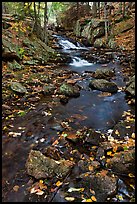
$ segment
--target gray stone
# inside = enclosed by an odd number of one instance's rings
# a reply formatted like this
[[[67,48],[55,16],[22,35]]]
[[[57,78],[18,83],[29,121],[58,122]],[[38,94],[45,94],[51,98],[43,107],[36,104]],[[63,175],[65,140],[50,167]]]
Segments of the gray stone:
[[[18,82],[11,82],[11,86],[10,86],[13,91],[20,93],[26,93],[27,91],[25,87]]]
[[[101,79],[107,79],[109,76],[109,78],[114,76],[115,74],[114,70],[111,70],[107,68],[103,68],[101,69],[97,69],[94,74],[94,78]]]
[[[116,93],[118,89],[116,84],[114,82],[110,82],[104,79],[94,79],[90,81],[89,86],[90,88],[99,90],[105,92]]]
[[[29,154],[28,158],[26,162],[27,173],[32,176],[36,178],[36,179],[45,178],[51,178],[57,176],[62,178],[63,177],[67,175],[73,166],[74,164],[75,163],[68,160],[62,159],[57,161],[48,157],[47,157],[44,155],[39,151],[31,150]]]
[[[95,195],[97,200],[97,202],[105,202],[108,196],[112,195],[112,194],[116,193],[117,187],[117,177],[113,177],[106,175],[101,174],[101,172],[97,173],[99,174],[94,175],[90,178],[91,180],[91,188],[95,191]]]
[[[70,84],[63,83],[60,87],[59,89],[59,93],[65,95],[65,96],[69,96],[72,97],[70,96],[74,97],[72,96],[76,97],[80,95],[80,91],[78,86],[73,86]]]
[[[112,158],[110,160],[107,164],[107,168],[109,168],[113,170],[114,172],[122,174],[135,173],[135,148],[133,148],[133,149],[125,151],[122,151],[114,154],[116,155]]]
[[[53,94],[56,88],[53,84],[46,84],[48,85],[44,85],[43,88],[43,92],[46,96],[47,95]]]
[[[126,93],[131,95],[134,96],[135,96],[135,75],[132,77],[131,78],[127,84],[125,90]]]

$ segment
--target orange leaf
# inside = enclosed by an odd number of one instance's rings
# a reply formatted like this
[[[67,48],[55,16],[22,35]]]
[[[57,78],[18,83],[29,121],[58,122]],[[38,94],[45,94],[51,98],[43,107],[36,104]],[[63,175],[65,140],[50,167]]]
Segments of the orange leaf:
[[[62,185],[63,183],[64,182],[57,181],[56,183],[56,187],[57,185],[58,187]]]

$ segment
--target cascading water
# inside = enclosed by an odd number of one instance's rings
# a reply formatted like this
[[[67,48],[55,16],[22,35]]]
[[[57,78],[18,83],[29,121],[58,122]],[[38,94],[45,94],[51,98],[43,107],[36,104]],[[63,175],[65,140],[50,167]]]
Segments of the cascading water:
[[[89,66],[94,64],[92,63],[90,63],[86,60],[82,59],[78,57],[73,57],[72,61],[73,59],[72,63],[69,64],[72,66],[78,67],[83,66]]]
[[[79,97],[75,99],[71,99],[61,111],[62,111],[62,115],[66,112],[68,113],[72,111],[76,114],[82,114],[85,118],[85,116],[88,118],[83,121],[80,121],[81,125],[85,125],[99,130],[104,130],[110,128],[112,128],[122,115],[123,111],[128,109],[128,105],[125,102],[124,95],[126,94],[118,90],[118,92],[114,94],[116,95],[100,97],[98,96],[101,92],[97,90],[90,90],[89,92],[89,82],[92,78],[91,75],[87,75],[85,79],[78,81],[77,84],[85,88],[82,88],[80,97]],[[100,64],[88,62],[87,60],[80,58],[81,50],[85,49],[83,45],[82,47],[78,42],[76,45],[71,42],[65,38],[61,36],[54,36],[58,39],[58,43],[62,46],[63,52],[67,52],[70,56],[73,62],[69,63],[69,68],[73,71],[77,72],[78,74],[82,76],[82,75],[85,71],[88,73],[96,71],[96,69],[103,69],[102,65]],[[124,86],[124,83],[122,79],[122,82],[119,75],[115,80],[118,86]],[[107,67],[111,69],[113,69],[115,65],[115,64],[110,63]],[[70,113],[70,117],[71,115],[73,113]],[[80,107],[80,111],[79,113],[79,109]]]

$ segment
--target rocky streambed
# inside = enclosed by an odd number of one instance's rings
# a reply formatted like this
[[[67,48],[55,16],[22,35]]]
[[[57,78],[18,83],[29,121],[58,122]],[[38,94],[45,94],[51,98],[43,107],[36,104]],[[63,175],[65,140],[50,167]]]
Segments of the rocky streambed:
[[[134,105],[135,101],[134,78],[134,72],[129,81],[129,72],[122,67],[122,63],[129,63],[122,60],[126,56],[116,52],[105,50],[100,51],[89,47],[87,52],[85,47],[78,44],[70,44],[68,39],[62,37],[54,36],[56,43],[62,42],[60,49],[55,43],[53,46],[60,50],[60,56],[64,56],[63,61],[59,61],[56,65],[51,63],[47,65],[38,67],[37,65],[30,66],[29,72],[34,73],[36,80],[29,78],[25,81],[21,78],[20,83],[11,83],[11,92],[14,91],[15,97],[12,105],[5,99],[7,103],[3,105],[3,114],[9,118],[3,122],[3,127],[6,127],[3,134],[3,202],[10,202],[94,202],[129,202],[134,201],[135,193],[135,118]],[[16,111],[18,114],[9,117],[12,113],[12,107],[17,108],[18,104],[24,111]]]

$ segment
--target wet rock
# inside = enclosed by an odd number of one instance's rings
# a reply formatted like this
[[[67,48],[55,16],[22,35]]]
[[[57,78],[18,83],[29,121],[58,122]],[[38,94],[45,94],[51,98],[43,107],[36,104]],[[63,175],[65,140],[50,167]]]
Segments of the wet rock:
[[[62,127],[62,126],[58,124],[56,124],[50,128],[57,131],[63,131],[65,129],[63,128]]]
[[[115,73],[114,70],[111,70],[107,68],[102,68],[104,69],[97,69],[94,74],[94,78],[100,79],[104,79],[108,78],[113,77]]]
[[[95,39],[94,46],[94,47],[98,48],[105,47],[105,39],[106,38],[103,37]]]
[[[72,96],[76,97],[80,96],[80,91],[78,86],[77,85],[73,86],[70,84],[64,83],[60,86],[59,91],[59,93],[65,95],[65,96],[74,97]]]
[[[109,63],[109,59],[106,59],[108,58],[101,56],[103,57],[99,57],[97,61],[98,63],[103,64]]]
[[[86,134],[85,142],[91,144],[92,145],[96,145],[97,146],[102,142],[105,140],[103,139],[101,133],[94,131],[96,130],[90,129],[89,129]]]
[[[115,156],[112,158],[110,160],[107,164],[107,167],[113,170],[114,172],[122,174],[127,174],[133,172],[131,173],[135,173],[135,148],[132,149],[132,150],[117,152],[119,153],[115,153]]]
[[[14,71],[21,70],[22,68],[22,67],[17,61],[16,63],[16,59],[15,61],[14,59],[12,63],[8,62],[8,67]]]
[[[44,155],[51,158],[55,160],[60,160],[61,159],[60,152],[55,146],[50,146],[44,149]]]
[[[95,195],[98,203],[99,202],[105,202],[108,196],[113,195],[115,192],[116,194],[117,184],[117,179],[116,177],[112,177],[107,175],[105,175],[101,172],[94,175],[90,178],[91,182],[91,190],[92,188],[95,192]]]
[[[130,95],[135,97],[135,74],[133,77],[132,76],[126,86],[125,91],[127,95]]]
[[[43,91],[44,95],[48,95],[53,94],[56,88],[53,84],[48,84],[43,86]]]
[[[115,139],[121,139],[128,135],[131,136],[134,131],[135,133],[135,122],[134,120],[128,121],[122,120],[124,121],[120,121],[114,126],[113,130],[112,135]],[[128,127],[130,128],[127,128]]]
[[[36,179],[45,178],[51,178],[55,176],[62,177],[66,176],[69,172],[73,166],[74,164],[74,162],[70,162],[72,161],[62,159],[57,161],[48,157],[44,156],[40,151],[31,150],[30,152],[26,163],[27,173],[32,176],[36,178]]]
[[[18,93],[26,93],[27,91],[27,90],[23,85],[18,82],[11,82],[11,86],[10,86],[12,90]]]
[[[69,99],[67,96],[62,95],[61,97],[60,95],[60,101],[63,105],[64,104],[68,103]]]
[[[118,89],[117,85],[113,82],[110,82],[104,79],[94,79],[90,81],[89,86],[90,88],[99,90],[105,92],[116,93]]]
[[[117,187],[117,180],[118,178],[116,176],[114,177],[107,175],[107,170],[103,170],[96,173],[96,174],[91,171],[92,172],[83,173],[79,175],[76,177],[77,181],[77,186],[80,186],[84,188],[88,197],[90,197],[92,196],[92,192],[90,191],[89,193],[89,187],[90,185],[90,189],[94,192],[93,195],[95,195],[97,201],[95,202],[105,202],[108,196],[110,196],[116,193]],[[88,174],[88,176],[85,176],[85,174]]]
[[[105,54],[107,58],[111,60],[112,58],[113,60],[113,52],[106,52]]]

